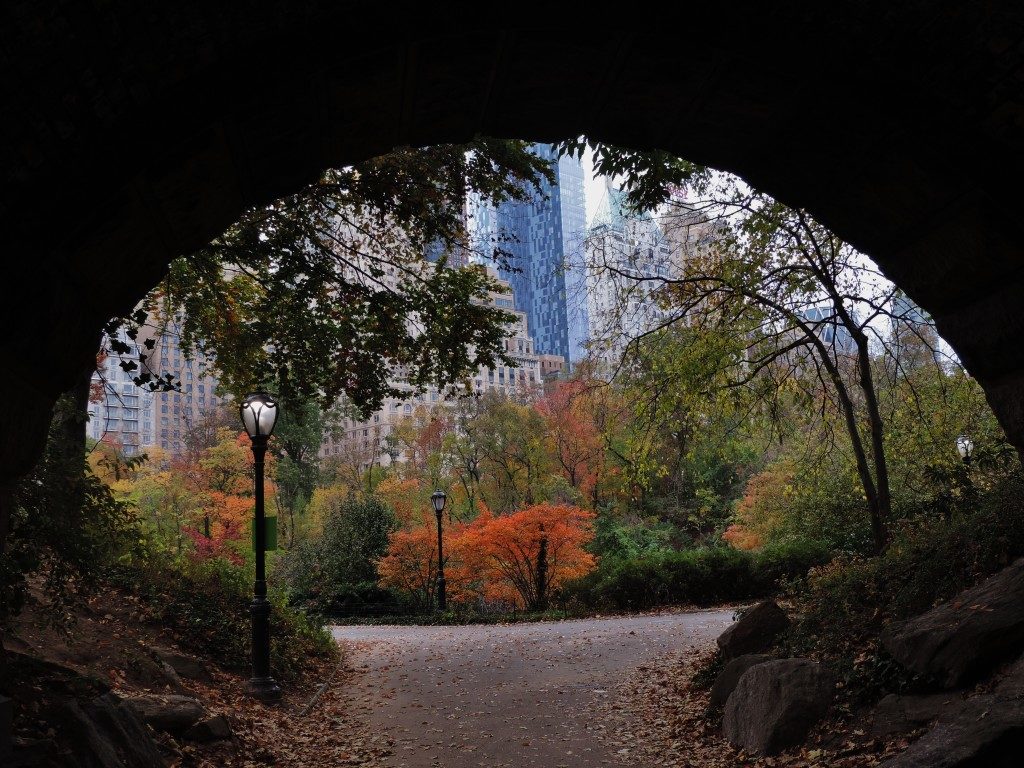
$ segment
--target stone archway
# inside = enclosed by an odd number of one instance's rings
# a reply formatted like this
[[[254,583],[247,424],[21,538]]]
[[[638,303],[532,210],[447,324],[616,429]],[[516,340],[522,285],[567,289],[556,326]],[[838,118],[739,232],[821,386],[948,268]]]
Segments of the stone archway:
[[[1017,341],[1022,327],[1024,211],[1024,8],[1013,2],[837,2],[786,11],[766,3],[691,10],[683,28],[662,17],[660,4],[631,6],[640,31],[623,30],[618,17],[584,30],[579,19],[553,19],[550,10],[518,6],[493,26],[482,21],[476,6],[397,18],[394,7],[301,0],[256,11],[191,0],[144,8],[124,0],[97,5],[44,2],[19,2],[0,11],[5,119],[0,126],[4,183],[0,209],[10,262],[0,312],[8,333],[8,375],[0,384],[0,481],[9,482],[35,461],[54,398],[90,366],[102,321],[126,310],[162,275],[168,262],[217,234],[246,207],[268,201],[311,179],[323,167],[354,162],[399,146],[463,140],[478,132],[548,141],[585,132],[602,140],[639,148],[661,148],[741,175],[792,205],[804,206],[877,261],[935,320],[983,386],[1013,442],[1024,448],[1024,349]]]

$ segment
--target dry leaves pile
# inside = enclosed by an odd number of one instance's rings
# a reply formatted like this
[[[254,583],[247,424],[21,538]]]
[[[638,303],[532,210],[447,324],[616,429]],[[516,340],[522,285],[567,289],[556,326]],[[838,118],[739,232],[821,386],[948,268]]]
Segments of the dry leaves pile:
[[[819,725],[811,734],[803,748],[774,757],[749,756],[731,747],[721,734],[720,717],[708,717],[708,691],[690,685],[691,674],[711,655],[711,650],[703,649],[668,655],[656,665],[640,666],[603,708],[608,720],[606,736],[614,751],[636,765],[697,768],[809,768],[859,768],[878,765],[907,747],[907,740],[884,741],[868,737],[855,718],[833,719]]]
[[[244,679],[215,671],[213,684],[190,683],[189,687],[204,704],[211,715],[224,713],[230,721],[233,735],[231,740],[209,745],[196,745],[164,738],[162,745],[172,757],[172,768],[208,768],[273,766],[379,766],[392,751],[394,742],[385,735],[368,733],[351,695],[345,696],[346,688],[358,671],[347,664],[344,658],[337,668],[328,665],[307,676],[311,683],[300,690],[288,691],[280,705],[265,706],[246,695]],[[319,682],[329,683],[306,714],[302,714],[319,690]]]

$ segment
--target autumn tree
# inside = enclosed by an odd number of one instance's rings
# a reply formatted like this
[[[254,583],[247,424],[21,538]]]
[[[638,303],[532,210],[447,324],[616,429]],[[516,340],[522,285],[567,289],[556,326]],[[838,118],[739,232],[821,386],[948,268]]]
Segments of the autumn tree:
[[[415,610],[429,609],[433,604],[438,570],[436,531],[429,525],[419,525],[410,529],[396,531],[391,534],[387,551],[377,563],[381,587],[394,590],[403,595]]]
[[[450,416],[452,427],[444,437],[442,448],[452,476],[461,489],[466,506],[465,515],[466,519],[474,519],[480,511],[478,502],[482,480],[484,453],[482,429],[478,419],[481,407],[480,398],[470,397],[460,399],[452,408]]]
[[[544,422],[540,414],[531,406],[517,403],[499,393],[489,392],[481,396],[476,435],[484,462],[484,472],[489,481],[483,495],[488,505],[497,512],[511,511],[543,500],[550,475],[550,456],[546,450]]]
[[[476,558],[478,565],[488,583],[487,596],[502,598],[514,593],[522,604],[530,610],[546,610],[553,590],[567,580],[583,576],[595,567],[597,559],[584,548],[593,538],[593,513],[577,507],[542,503],[508,515],[494,516],[485,513],[468,526],[460,541],[460,549],[466,558]]]
[[[397,521],[400,526],[407,529],[423,522],[425,514],[431,509],[430,496],[437,486],[427,485],[417,478],[401,477],[396,474],[383,479],[374,492],[393,510]]]
[[[547,430],[547,439],[558,466],[569,485],[578,495],[594,504],[598,499],[599,478],[603,472],[605,453],[597,427],[591,415],[589,394],[593,384],[584,377],[579,377],[564,381],[556,382],[536,405],[536,409],[544,419]]]
[[[442,449],[447,434],[452,430],[447,410],[442,407],[431,408],[423,404],[418,404],[410,415],[401,417],[392,431],[398,449],[405,457],[402,467],[403,474],[416,477],[429,486],[436,488],[443,484],[443,478],[447,471],[446,457]]]

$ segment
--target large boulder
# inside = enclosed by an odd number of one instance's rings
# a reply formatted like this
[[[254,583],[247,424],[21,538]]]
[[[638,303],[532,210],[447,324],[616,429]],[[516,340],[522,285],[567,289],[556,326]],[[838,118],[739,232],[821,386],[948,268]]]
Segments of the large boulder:
[[[231,738],[232,733],[229,721],[224,715],[216,715],[206,720],[200,721],[184,732],[183,738],[187,740],[202,743],[210,743]]]
[[[156,660],[173,671],[175,675],[191,680],[209,683],[213,681],[213,676],[205,663],[194,657],[168,648],[155,647],[151,649]]]
[[[136,710],[113,694],[107,693],[83,704],[73,701],[66,703],[57,717],[57,724],[62,737],[70,739],[74,745],[72,753],[62,757],[61,765],[95,768],[154,768],[165,765],[164,759]]]
[[[200,701],[190,697],[178,695],[161,695],[151,694],[134,697],[128,700],[128,704],[135,709],[143,720],[157,730],[173,734],[181,734],[199,721],[206,713]]]
[[[962,697],[954,693],[939,693],[920,695],[901,695],[891,694],[883,698],[876,707],[872,716],[871,736],[884,737],[893,734],[909,732],[926,725],[951,708],[961,705],[963,701]]]
[[[935,726],[902,754],[883,764],[887,768],[1014,768],[1022,764],[1021,756],[1024,751],[1024,656],[1009,671],[990,693],[964,700],[954,695],[951,703],[942,708]]]
[[[768,649],[780,632],[789,625],[789,620],[784,611],[773,601],[764,601],[745,611],[738,620],[725,630],[717,639],[717,643],[725,657],[731,659],[747,654],[758,653]]]
[[[784,659],[757,664],[749,668],[741,677],[725,706],[723,724],[724,735],[731,744],[748,752],[772,755],[802,742],[810,728],[826,714],[833,697],[836,682],[833,674],[819,663],[806,659]]]
[[[881,640],[887,651],[907,669],[935,680],[940,685],[948,689],[959,687],[971,682],[1003,661],[1024,651],[1024,557],[981,584],[915,618],[891,624],[882,634]]]
[[[942,715],[934,727],[899,756],[882,764],[887,768],[1018,768],[1021,764],[1021,756],[1024,749],[1024,706],[1008,706],[995,695],[989,694],[967,700],[954,710]]]
[[[709,709],[717,710],[722,708],[735,688],[741,676],[752,666],[772,660],[771,656],[764,654],[746,654],[729,661],[715,679],[710,692]]]

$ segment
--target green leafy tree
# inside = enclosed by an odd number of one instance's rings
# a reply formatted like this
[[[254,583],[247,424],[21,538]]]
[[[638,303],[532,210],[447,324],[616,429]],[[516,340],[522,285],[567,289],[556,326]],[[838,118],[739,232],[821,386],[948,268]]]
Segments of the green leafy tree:
[[[33,472],[20,483],[15,493],[10,542],[0,557],[0,625],[20,610],[28,590],[28,576],[34,573],[41,575],[48,617],[59,626],[66,626],[71,620],[70,608],[80,591],[96,588],[98,580],[119,557],[129,552],[138,535],[135,515],[131,507],[115,497],[109,486],[93,474],[85,459],[83,440],[78,450],[69,450],[68,431],[76,431],[81,420],[78,405],[73,398],[67,397],[58,402],[43,459]]]
[[[452,259],[461,260],[471,246],[463,210],[471,192],[494,204],[510,198],[528,199],[540,178],[552,178],[549,163],[531,152],[525,142],[479,138],[467,144],[397,150],[354,167],[329,170],[313,185],[270,205],[253,209],[204,249],[172,264],[170,275],[144,303],[158,325],[180,319],[184,346],[206,353],[226,390],[238,395],[271,383],[286,402],[314,398],[329,407],[343,394],[357,409],[376,410],[386,395],[397,394],[393,373],[415,388],[458,383],[468,371],[505,362],[503,343],[510,314],[484,301],[493,283],[482,269],[445,269]],[[153,369],[150,353],[143,351],[138,365],[132,363],[138,384],[176,386],[170,375]],[[132,317],[129,338],[140,339],[137,317]],[[442,254],[436,267],[423,256],[428,250]],[[487,254],[502,260],[508,255],[499,247]]]
[[[377,497],[370,495],[360,498],[353,495],[330,494],[323,497],[320,503],[321,529],[319,533],[299,543],[284,556],[283,567],[291,592],[296,599],[309,602],[320,610],[328,611],[333,607],[358,603],[377,596],[377,561],[387,550],[390,533],[397,528],[393,511]]]
[[[287,528],[284,532],[288,546],[294,543],[296,531],[296,515],[301,514],[308,504],[320,477],[319,452],[325,432],[331,428],[337,417],[333,411],[324,412],[315,400],[282,402],[281,413],[276,426],[271,447],[276,458],[274,476],[277,487],[275,500],[282,517],[287,516]]]
[[[807,402],[809,410],[819,409],[835,416],[826,427],[843,436],[843,445],[849,449],[864,496],[876,551],[886,548],[892,517],[892,498],[882,412],[870,344],[883,342],[875,328],[882,317],[898,323],[901,319],[889,311],[897,292],[867,259],[802,210],[790,208],[728,176],[691,169],[689,197],[674,196],[668,207],[689,224],[696,217],[713,220],[714,244],[685,254],[674,274],[653,277],[619,254],[599,254],[600,263],[590,266],[635,284],[660,283],[657,295],[668,316],[659,328],[678,323],[719,334],[723,329],[742,341],[721,361],[731,380],[725,385],[731,388],[745,387],[763,402],[765,411],[780,410],[779,399],[795,392]]]

